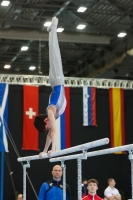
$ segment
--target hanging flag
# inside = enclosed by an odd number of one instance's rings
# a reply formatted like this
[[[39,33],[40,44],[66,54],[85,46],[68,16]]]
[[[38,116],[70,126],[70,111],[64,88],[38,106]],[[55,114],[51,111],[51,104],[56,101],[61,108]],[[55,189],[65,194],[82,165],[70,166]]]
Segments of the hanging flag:
[[[67,103],[65,111],[56,121],[57,138],[56,141],[56,150],[59,150],[69,148],[71,146],[70,141],[70,89],[69,87],[65,87],[65,91],[66,99]]]
[[[34,124],[34,119],[37,114],[38,116],[38,87],[34,86],[23,86],[23,140],[22,149],[27,150],[38,150],[38,131],[35,129]]]
[[[83,87],[83,126],[94,126],[98,125],[96,123],[96,88],[92,87]]]
[[[1,129],[0,134],[0,151],[8,152],[8,145],[7,138],[7,134],[8,130],[7,132],[8,116],[8,85],[3,83],[1,83],[0,86],[0,131]]]
[[[119,88],[112,88],[110,89],[109,90],[109,94],[110,112],[110,131],[111,143],[111,147],[115,147],[125,145],[125,129],[124,112],[124,90]]]

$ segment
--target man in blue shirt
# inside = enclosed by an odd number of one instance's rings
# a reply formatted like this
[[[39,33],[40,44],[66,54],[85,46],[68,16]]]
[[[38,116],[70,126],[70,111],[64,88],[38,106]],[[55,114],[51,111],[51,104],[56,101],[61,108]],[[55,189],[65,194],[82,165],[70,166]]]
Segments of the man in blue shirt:
[[[63,200],[63,186],[61,177],[62,175],[62,170],[61,166],[57,165],[56,164],[53,168],[52,172],[53,178],[53,179],[47,182],[44,182],[41,187],[40,190],[38,200]],[[68,184],[66,184],[66,200],[70,200],[70,189]]]

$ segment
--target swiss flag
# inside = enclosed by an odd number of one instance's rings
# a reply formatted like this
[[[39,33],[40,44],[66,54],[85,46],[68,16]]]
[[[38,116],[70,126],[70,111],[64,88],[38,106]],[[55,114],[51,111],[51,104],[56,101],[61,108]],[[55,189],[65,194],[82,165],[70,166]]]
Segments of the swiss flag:
[[[22,149],[27,150],[38,150],[38,131],[35,129],[34,124],[34,119],[37,114],[38,116],[38,95],[39,97],[38,91],[38,87],[36,86],[23,86],[23,140]]]

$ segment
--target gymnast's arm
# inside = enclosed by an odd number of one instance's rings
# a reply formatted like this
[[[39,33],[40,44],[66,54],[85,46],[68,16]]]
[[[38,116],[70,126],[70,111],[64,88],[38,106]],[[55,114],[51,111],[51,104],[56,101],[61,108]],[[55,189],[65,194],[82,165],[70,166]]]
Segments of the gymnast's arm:
[[[49,150],[49,153],[54,152],[55,152],[56,138],[56,124],[55,119],[56,107],[55,106],[51,106],[48,110],[48,116],[51,130],[50,133],[50,135],[52,143],[52,148],[50,152]]]
[[[48,134],[47,134],[45,146],[43,152],[42,151],[39,155],[40,158],[42,158],[42,155],[45,153],[47,153],[47,151],[51,143],[51,130],[49,130]]]
[[[47,136],[44,151],[39,154],[40,158],[41,158],[44,153],[47,153],[47,151],[51,143],[52,140],[52,148],[49,152],[48,150],[48,155],[50,155],[50,153],[55,152],[56,135],[56,127],[55,118],[56,108],[55,106],[51,106],[50,108],[49,106],[48,113],[49,127],[50,129]]]
[[[48,132],[46,140],[45,147],[43,151],[43,153],[47,153],[47,151],[51,143],[51,128]]]

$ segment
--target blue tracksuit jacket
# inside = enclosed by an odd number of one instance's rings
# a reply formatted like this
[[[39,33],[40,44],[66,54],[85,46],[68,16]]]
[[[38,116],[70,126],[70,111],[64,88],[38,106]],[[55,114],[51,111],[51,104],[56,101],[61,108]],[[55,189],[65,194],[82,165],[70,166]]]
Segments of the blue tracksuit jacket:
[[[38,200],[63,200],[63,187],[62,180],[58,181],[54,180],[50,180],[50,181],[43,183],[40,189]],[[66,183],[66,200],[70,200],[70,189],[68,185]]]

